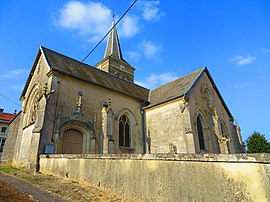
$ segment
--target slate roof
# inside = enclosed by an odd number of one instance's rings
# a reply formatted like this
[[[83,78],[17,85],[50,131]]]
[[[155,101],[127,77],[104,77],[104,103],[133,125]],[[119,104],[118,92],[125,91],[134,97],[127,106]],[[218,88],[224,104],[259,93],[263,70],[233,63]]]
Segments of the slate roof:
[[[222,103],[228,114],[232,118],[233,118],[228,108],[215,84],[207,68],[206,67],[198,70],[178,79],[156,88],[151,91],[145,88],[133,83],[122,79],[109,73],[103,71],[89,65],[83,63],[54,51],[41,46],[39,51],[35,62],[30,73],[27,81],[21,96],[21,99],[25,94],[28,86],[30,82],[39,58],[42,53],[50,69],[80,80],[126,95],[142,101],[150,102],[150,104],[145,108],[149,108],[169,101],[189,94],[192,89],[198,80],[204,72],[207,74]]]
[[[172,100],[176,98],[181,97],[189,91],[199,76],[204,70],[204,68],[202,68],[192,73],[161,86],[150,91],[149,99],[151,104],[149,105],[152,106],[166,102]]]
[[[228,108],[225,102],[215,84],[214,81],[206,67],[200,69],[185,76],[170,82],[166,84],[154,89],[150,91],[149,95],[149,99],[150,105],[145,108],[149,108],[175,99],[184,96],[188,95],[196,84],[197,81],[202,75],[205,72],[207,75],[212,84],[212,85],[221,101],[222,104],[230,117],[230,118],[234,118],[233,117]]]
[[[72,77],[104,88],[118,92],[125,95],[130,96],[139,100],[143,101],[147,101],[148,99],[149,90],[131,82],[118,78],[118,77],[98,69],[89,65],[85,64],[66,56],[46,48],[41,46],[40,50],[43,53],[48,64],[51,69],[62,73]]]

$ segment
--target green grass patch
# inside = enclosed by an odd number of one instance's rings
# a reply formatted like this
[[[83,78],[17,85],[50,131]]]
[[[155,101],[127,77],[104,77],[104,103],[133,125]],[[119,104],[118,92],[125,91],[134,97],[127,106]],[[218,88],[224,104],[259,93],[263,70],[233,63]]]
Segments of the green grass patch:
[[[6,166],[0,165],[0,172],[2,172],[11,174],[19,171],[19,169],[11,166]]]

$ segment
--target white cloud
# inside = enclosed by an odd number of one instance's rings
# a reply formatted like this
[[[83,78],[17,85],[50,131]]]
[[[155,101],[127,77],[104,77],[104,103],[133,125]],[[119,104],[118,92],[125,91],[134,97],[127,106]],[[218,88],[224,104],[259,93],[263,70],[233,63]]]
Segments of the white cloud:
[[[142,15],[144,19],[150,21],[154,21],[160,19],[164,14],[164,12],[161,12],[159,8],[158,7],[160,2],[158,1],[142,1],[140,5],[140,8],[142,8],[142,13],[143,11]]]
[[[159,55],[163,50],[163,47],[160,45],[153,43],[155,42],[145,40],[139,44],[139,47],[142,51],[146,58],[150,59],[154,59],[157,60]]]
[[[24,76],[28,71],[24,69],[14,69],[12,70],[11,70],[2,74],[2,78],[10,79],[12,78],[16,78],[17,80],[18,76]]]
[[[261,52],[270,53],[270,49],[262,48],[260,50]]]
[[[237,55],[239,56],[236,56],[232,58],[231,57],[229,61],[235,63],[237,67],[238,66],[242,66],[247,65],[253,63],[256,58],[256,57],[251,56],[249,55],[245,57],[243,56]]]
[[[128,38],[132,37],[138,33],[140,29],[138,23],[138,18],[134,15],[128,15],[124,17],[121,22],[119,22],[120,27],[119,31],[119,35],[123,36],[124,37]]]
[[[78,34],[84,37],[90,42],[95,43],[99,41],[109,30],[111,26],[112,20],[112,10],[107,7],[102,3],[89,1],[88,3],[85,3],[77,1],[71,1],[66,4],[63,7],[60,11],[58,18],[55,21],[55,25],[61,28],[78,32]],[[133,15],[126,15],[119,24],[119,35],[128,38],[132,37],[138,33],[140,29],[138,24],[138,20],[137,16]]]
[[[89,40],[93,42],[97,42],[97,39],[101,39],[104,34],[108,31],[111,25],[112,17],[112,11],[101,3],[97,3],[89,1],[89,3],[84,3],[77,1],[71,1],[64,5],[60,12],[59,18],[56,20],[55,24],[60,27],[65,29],[74,30],[78,32],[78,33],[82,35],[90,38]]]
[[[148,77],[141,80],[138,80],[134,82],[138,84],[147,88],[152,89],[156,87],[160,86],[176,79],[179,78],[175,73],[167,72],[166,73],[158,74],[153,74]]]
[[[135,62],[139,61],[140,57],[141,59],[141,55],[137,52],[133,51],[130,51],[126,52],[127,57],[133,61],[137,61]]]

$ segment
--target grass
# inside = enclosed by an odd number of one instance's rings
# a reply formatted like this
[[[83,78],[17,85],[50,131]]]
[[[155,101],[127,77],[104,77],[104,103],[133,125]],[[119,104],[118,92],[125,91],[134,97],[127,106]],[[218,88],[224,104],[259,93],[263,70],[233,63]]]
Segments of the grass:
[[[37,181],[39,180],[37,176],[35,175],[33,170],[29,170],[17,168],[11,166],[0,164],[0,172],[6,173],[17,177],[34,184],[36,185],[38,184]]]
[[[20,169],[9,166],[5,166],[0,164],[0,172],[9,173],[9,174],[12,173],[16,172]]]

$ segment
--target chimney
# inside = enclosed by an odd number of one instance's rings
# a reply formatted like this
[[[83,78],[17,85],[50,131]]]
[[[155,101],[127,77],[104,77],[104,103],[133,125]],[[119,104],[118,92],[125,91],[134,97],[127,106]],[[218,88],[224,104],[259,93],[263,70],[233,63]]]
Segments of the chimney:
[[[4,110],[5,109],[0,108],[0,114],[2,114]]]

